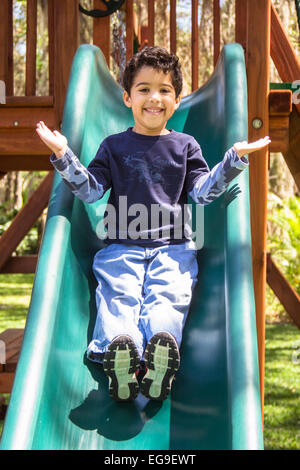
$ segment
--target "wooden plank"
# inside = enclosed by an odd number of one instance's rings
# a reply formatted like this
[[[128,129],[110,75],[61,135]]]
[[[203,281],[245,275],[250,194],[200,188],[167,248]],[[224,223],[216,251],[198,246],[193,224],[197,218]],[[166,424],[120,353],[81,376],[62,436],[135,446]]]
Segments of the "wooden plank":
[[[49,172],[48,174],[27,202],[19,212],[9,227],[0,238],[0,270],[8,260],[10,256],[27,233],[40,215],[47,206],[52,185],[53,176],[53,172]]]
[[[45,122],[49,128],[54,129],[56,124],[55,119],[54,109],[51,107],[32,108],[24,107],[0,107],[0,127],[1,131],[5,129],[15,129],[15,132],[22,128],[31,128],[33,133],[34,131],[35,133],[36,123],[41,120]]]
[[[36,94],[36,57],[37,35],[37,0],[27,0],[27,11],[26,22],[27,26],[26,33],[26,66],[25,89],[25,94],[31,96]]]
[[[10,393],[12,389],[14,378],[14,372],[3,372],[1,373],[0,374],[0,393]]]
[[[244,0],[236,0],[235,7],[235,41],[240,44],[241,44],[245,52],[246,52],[247,40],[247,26],[248,22],[247,18],[248,6],[248,2]]]
[[[7,96],[6,99],[6,103],[7,104],[3,105],[0,104],[0,109],[4,108],[13,107],[25,107],[29,108],[34,107],[53,107],[54,105],[54,100],[53,96]]]
[[[4,342],[8,345],[13,342],[17,339],[23,338],[24,330],[25,329],[15,328],[10,328],[5,330],[0,333],[0,340],[4,341]]]
[[[9,6],[9,0],[2,0],[1,4],[0,27],[0,80],[4,81],[7,88],[8,82],[8,28]]]
[[[213,51],[214,55],[214,64],[215,66],[217,62],[219,57],[220,51],[220,1],[218,0],[213,0],[213,41],[214,47]]]
[[[9,344],[6,344],[6,360],[5,369],[7,372],[7,366],[10,364],[14,366],[15,367],[17,363],[23,339],[23,334],[21,337],[15,338],[15,340]]]
[[[154,0],[148,0],[148,25],[147,38],[148,42],[147,45],[150,46],[154,46],[154,37],[155,39],[154,33],[155,11]]]
[[[37,264],[38,256],[36,255],[26,255],[24,256],[18,256],[10,257],[1,270],[2,273],[35,273]]]
[[[170,51],[174,54],[176,54],[177,46],[176,41],[177,43],[177,32],[176,11],[176,0],[170,0]]]
[[[271,139],[271,143],[269,146],[269,152],[287,152],[289,148],[290,143],[289,142],[289,116],[274,116],[270,115],[269,120],[269,135]]]
[[[248,136],[250,143],[269,134],[269,108],[268,104],[270,60],[270,0],[248,0],[248,23],[247,28],[248,32],[247,51],[248,105],[249,126]],[[262,412],[263,417],[264,391],[264,369],[265,319],[266,264],[267,207],[268,175],[268,150],[261,150],[250,156],[249,171],[251,218],[252,251],[253,276],[255,297],[259,363]],[[260,118],[262,122],[262,127],[256,130],[252,125],[254,118]],[[257,84],[257,77],[259,77],[259,88]]]
[[[93,18],[93,44],[99,47],[104,55],[107,63],[108,67],[110,66],[110,16],[99,18]],[[106,10],[103,0],[94,0],[94,9],[102,10]]]
[[[0,129],[0,171],[8,171],[5,160],[5,156],[9,155],[15,158],[17,155],[32,156],[44,155],[49,157],[51,152],[45,144],[41,140],[33,128],[22,128],[12,129]]]
[[[127,62],[132,56],[133,54],[133,35],[134,31],[133,22],[133,0],[126,0],[126,58]]]
[[[274,116],[275,115],[289,115],[292,111],[292,90],[277,90],[270,90],[269,97],[269,113]]]
[[[271,143],[268,149],[272,152],[286,152],[289,148],[289,132],[290,114],[292,110],[292,94],[291,90],[270,90],[269,99],[269,135],[271,139]]]
[[[280,270],[273,261],[270,252],[267,255],[267,281],[269,285],[289,315],[293,320],[299,329],[300,327],[300,297],[293,287],[289,283]]]
[[[284,158],[287,165],[292,175],[297,186],[300,192],[300,115],[297,111],[294,104],[292,113],[290,117],[289,134],[289,147],[287,151],[283,153]]]
[[[9,0],[8,5],[8,58],[7,56],[8,64],[8,80],[6,88],[6,91],[7,95],[13,95],[14,93],[14,71],[13,48],[13,43],[14,45],[13,36],[13,0]]]
[[[32,154],[28,155],[19,154],[9,155],[4,155],[6,154],[0,156],[0,172],[19,171],[49,171],[53,170],[53,167],[49,160],[49,150],[48,153],[33,155]]]
[[[59,124],[62,119],[63,110],[72,62],[78,46],[78,0],[55,0],[53,6],[54,23],[55,27],[54,44],[54,85],[55,107],[55,112],[57,116],[56,120]]]
[[[300,62],[287,34],[284,29],[279,16],[273,4],[271,6],[271,56],[279,74],[283,82],[292,82],[300,79]],[[300,104],[296,105],[298,112],[300,112]]]
[[[199,63],[198,56],[199,52],[199,48],[198,25],[198,0],[192,0],[192,45],[191,43],[192,51],[192,91],[198,89],[198,82],[199,72],[198,74],[199,66],[198,68]]]
[[[54,26],[55,28],[54,19],[54,0],[48,0],[48,59],[49,81],[49,95],[52,96],[54,95],[54,50],[55,46],[54,42],[54,33],[55,35]]]

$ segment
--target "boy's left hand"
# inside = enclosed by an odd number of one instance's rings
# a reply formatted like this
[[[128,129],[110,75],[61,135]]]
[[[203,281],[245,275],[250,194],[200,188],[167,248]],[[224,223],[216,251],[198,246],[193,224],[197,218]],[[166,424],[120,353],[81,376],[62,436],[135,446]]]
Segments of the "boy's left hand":
[[[252,143],[248,143],[247,141],[239,142],[238,142],[233,145],[234,149],[240,158],[245,155],[260,150],[269,145],[271,141],[268,135],[265,137],[260,139]]]

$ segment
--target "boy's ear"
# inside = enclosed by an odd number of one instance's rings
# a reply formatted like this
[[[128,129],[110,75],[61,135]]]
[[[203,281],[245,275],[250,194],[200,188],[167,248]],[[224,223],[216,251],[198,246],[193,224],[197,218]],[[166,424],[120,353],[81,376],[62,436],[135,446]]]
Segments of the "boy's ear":
[[[179,95],[175,100],[175,110],[178,109],[179,106],[181,101],[181,96]]]
[[[126,106],[130,108],[131,108],[131,99],[127,91],[125,90],[124,89],[123,96],[123,100]]]

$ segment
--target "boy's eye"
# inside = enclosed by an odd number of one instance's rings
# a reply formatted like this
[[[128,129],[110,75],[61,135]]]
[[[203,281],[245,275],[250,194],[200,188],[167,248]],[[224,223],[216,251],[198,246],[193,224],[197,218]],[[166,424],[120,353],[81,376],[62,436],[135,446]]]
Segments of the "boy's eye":
[[[161,92],[164,93],[169,93],[170,90],[168,89],[162,89]]]
[[[144,88],[139,90],[141,92],[147,92],[150,90],[148,88]]]

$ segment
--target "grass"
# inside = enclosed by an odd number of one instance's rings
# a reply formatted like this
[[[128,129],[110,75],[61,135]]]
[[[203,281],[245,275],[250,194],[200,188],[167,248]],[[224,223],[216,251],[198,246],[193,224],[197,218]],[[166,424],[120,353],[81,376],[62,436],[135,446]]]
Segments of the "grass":
[[[265,417],[264,428],[265,449],[300,449],[300,338],[299,331],[293,324],[287,323],[266,324],[265,374],[265,398],[264,413]]]
[[[26,316],[28,310],[34,276],[33,274],[8,274],[10,275],[0,274],[0,332],[1,332],[9,328],[24,328],[25,324]]]
[[[264,441],[265,449],[300,449],[300,336],[299,331],[292,323],[288,322],[286,315],[278,315],[275,310],[272,314],[267,308],[265,372]],[[24,327],[29,304],[33,280],[33,274],[20,274],[10,275],[0,274],[0,332],[8,328],[20,328]],[[0,420],[0,433],[3,424]],[[7,402],[10,396],[5,395]]]

